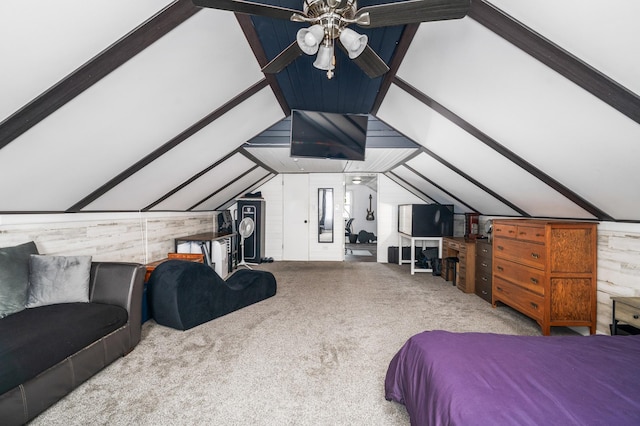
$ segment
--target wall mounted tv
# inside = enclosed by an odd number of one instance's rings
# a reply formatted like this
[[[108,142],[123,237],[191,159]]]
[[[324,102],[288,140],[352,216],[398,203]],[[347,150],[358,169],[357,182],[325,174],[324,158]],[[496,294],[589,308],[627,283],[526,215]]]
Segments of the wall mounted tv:
[[[290,157],[326,158],[333,159],[364,161],[368,119],[368,115],[330,113],[298,110],[292,110],[291,128]]]
[[[416,237],[434,237],[453,236],[453,217],[454,205],[430,204],[408,204],[398,206],[398,231],[402,233]]]

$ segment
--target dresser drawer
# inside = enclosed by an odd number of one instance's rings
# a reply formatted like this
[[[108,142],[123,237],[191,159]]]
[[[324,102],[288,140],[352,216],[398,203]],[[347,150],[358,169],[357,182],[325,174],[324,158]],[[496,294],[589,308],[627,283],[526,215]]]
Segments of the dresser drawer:
[[[511,238],[516,238],[517,232],[517,225],[513,224],[509,224],[497,223],[494,222],[494,227],[493,232],[494,238],[499,236]]]
[[[510,260],[540,269],[544,269],[546,261],[546,252],[545,245],[513,240],[502,238],[496,238],[493,249],[495,258],[501,258]]]
[[[640,328],[640,309],[634,307],[620,302],[615,303],[615,319],[622,322],[630,325],[637,328]]]
[[[535,242],[544,243],[545,241],[545,230],[544,226],[532,226],[518,225],[516,238],[520,240],[531,241]]]
[[[545,275],[543,271],[506,260],[502,259],[496,258],[493,271],[493,274],[512,282],[537,294],[544,295],[544,283]]]
[[[483,276],[476,279],[475,288],[475,293],[480,297],[490,303],[491,303],[492,293],[492,286],[490,277]]]
[[[484,258],[488,258],[490,259],[492,255],[492,247],[490,244],[486,243],[482,243],[478,242],[477,244],[476,242],[476,256],[479,257]]]
[[[542,320],[544,311],[544,297],[538,295],[525,290],[518,286],[508,282],[498,277],[494,277],[493,286],[492,298],[494,302],[500,301],[516,309],[526,315],[537,320]]]
[[[490,275],[491,275],[492,271],[492,260],[489,258],[482,258],[478,257],[477,259],[476,257],[476,273],[484,273]]]

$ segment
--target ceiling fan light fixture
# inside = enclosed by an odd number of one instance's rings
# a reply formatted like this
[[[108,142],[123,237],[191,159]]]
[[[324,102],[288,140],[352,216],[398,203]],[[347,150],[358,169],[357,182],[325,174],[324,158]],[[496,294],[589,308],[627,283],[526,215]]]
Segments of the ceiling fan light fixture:
[[[361,35],[354,31],[348,28],[343,28],[340,34],[340,40],[342,44],[347,50],[350,59],[354,59],[358,57],[365,49],[367,45],[368,39],[367,35]]]
[[[318,52],[319,47],[324,37],[324,28],[320,25],[313,25],[312,27],[300,29],[297,33],[296,39],[298,45],[303,52],[308,55],[312,55]]]
[[[325,43],[319,47],[318,53],[316,59],[313,64],[314,67],[323,70],[333,70],[335,67],[333,62],[334,48],[333,43]]]

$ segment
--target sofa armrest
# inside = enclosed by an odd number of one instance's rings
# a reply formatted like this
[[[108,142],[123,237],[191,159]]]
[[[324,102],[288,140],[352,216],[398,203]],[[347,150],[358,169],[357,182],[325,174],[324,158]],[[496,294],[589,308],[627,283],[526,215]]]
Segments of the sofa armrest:
[[[91,302],[117,305],[127,309],[129,316],[129,325],[131,332],[131,348],[135,347],[140,340],[141,334],[142,299],[143,295],[144,278],[146,270],[144,266],[137,263],[113,262],[93,262],[91,269],[91,279],[90,283],[91,295]]]

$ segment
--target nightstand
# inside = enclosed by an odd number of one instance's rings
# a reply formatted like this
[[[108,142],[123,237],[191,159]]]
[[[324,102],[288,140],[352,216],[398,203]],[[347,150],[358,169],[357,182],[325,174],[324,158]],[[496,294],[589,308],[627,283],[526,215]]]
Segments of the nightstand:
[[[613,297],[611,333],[612,335],[621,334],[638,334],[640,331],[640,297]]]

